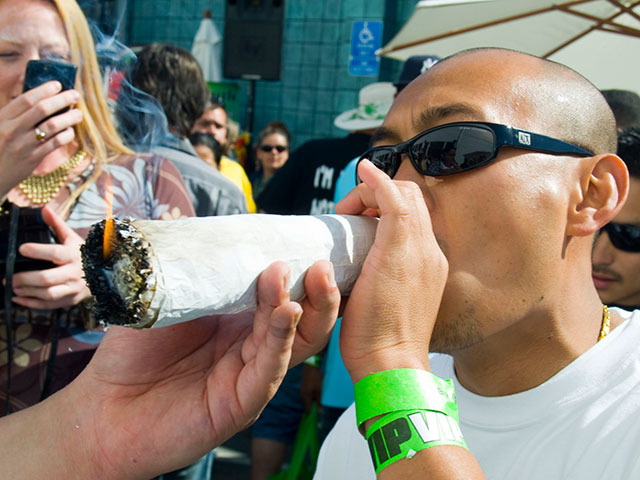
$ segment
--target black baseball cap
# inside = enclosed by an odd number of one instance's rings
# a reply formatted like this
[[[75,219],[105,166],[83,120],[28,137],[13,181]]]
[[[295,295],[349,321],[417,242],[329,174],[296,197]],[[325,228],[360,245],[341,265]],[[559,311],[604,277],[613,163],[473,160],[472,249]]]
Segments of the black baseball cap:
[[[413,56],[408,58],[404,63],[402,71],[398,80],[394,85],[397,89],[398,92],[420,75],[437,63],[440,59],[440,57],[433,55],[427,55],[423,56]]]

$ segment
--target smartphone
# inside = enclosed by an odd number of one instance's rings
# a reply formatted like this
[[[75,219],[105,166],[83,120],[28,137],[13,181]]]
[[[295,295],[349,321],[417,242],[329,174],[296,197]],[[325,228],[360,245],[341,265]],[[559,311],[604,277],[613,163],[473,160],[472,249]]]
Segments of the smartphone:
[[[77,66],[68,62],[52,60],[32,60],[27,63],[23,85],[23,93],[49,81],[57,80],[61,83],[63,91],[74,88],[77,70]],[[67,107],[42,120],[40,123],[54,116],[68,111],[70,107]]]
[[[55,238],[51,229],[44,221],[42,217],[40,208],[30,207],[21,207],[19,209],[17,243],[17,248],[24,243],[56,243]],[[3,211],[0,215],[0,277],[4,277],[6,270],[6,256],[9,244],[10,217],[11,217],[10,211]],[[14,272],[17,273],[24,271],[48,269],[56,265],[48,261],[40,260],[24,257],[18,252],[16,256],[14,268]]]

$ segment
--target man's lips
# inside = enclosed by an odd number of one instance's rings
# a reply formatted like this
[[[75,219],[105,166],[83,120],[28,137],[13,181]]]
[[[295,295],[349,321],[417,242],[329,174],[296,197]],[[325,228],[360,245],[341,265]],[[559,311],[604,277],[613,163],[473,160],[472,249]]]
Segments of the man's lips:
[[[592,278],[596,289],[605,289],[613,284],[618,282],[618,279],[609,276],[593,273]]]

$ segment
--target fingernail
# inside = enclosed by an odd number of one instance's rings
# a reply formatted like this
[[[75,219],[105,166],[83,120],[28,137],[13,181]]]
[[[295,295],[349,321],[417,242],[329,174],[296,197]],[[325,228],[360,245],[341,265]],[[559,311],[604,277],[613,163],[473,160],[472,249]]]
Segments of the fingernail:
[[[302,307],[298,304],[296,304],[296,310],[297,310],[295,314],[295,326],[296,324],[296,327],[299,322],[303,313]]]

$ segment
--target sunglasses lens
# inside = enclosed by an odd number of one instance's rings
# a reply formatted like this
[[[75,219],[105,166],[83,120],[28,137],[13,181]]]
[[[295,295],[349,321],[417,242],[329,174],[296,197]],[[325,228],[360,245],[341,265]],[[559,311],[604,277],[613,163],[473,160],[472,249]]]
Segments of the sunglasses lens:
[[[631,252],[640,252],[640,226],[611,223],[604,227],[604,230],[608,233],[610,240],[614,247],[620,250]]]
[[[465,126],[453,125],[431,131],[416,139],[409,149],[409,155],[414,161],[414,165],[421,174],[431,176],[448,175],[468,170],[486,164],[495,154],[495,137],[492,130],[476,126]]]
[[[363,157],[368,159],[379,169],[392,178],[397,172],[399,164],[397,161],[397,155],[393,150],[382,147],[381,148],[372,150],[364,155]]]
[[[268,153],[271,152],[274,148],[279,153],[281,153],[287,150],[287,146],[277,145],[273,146],[269,145],[264,145],[259,148],[264,152]]]
[[[397,154],[390,148],[384,147],[376,147],[365,152],[359,159],[358,164],[363,160],[366,159],[370,161],[379,169],[386,173],[389,177],[393,178],[393,177],[397,171],[397,167],[398,163],[396,161]],[[356,185],[362,182],[357,172],[357,164],[356,167]]]

